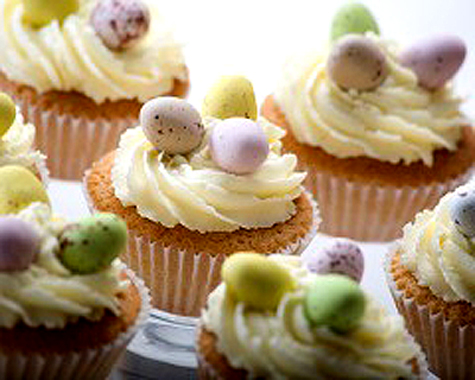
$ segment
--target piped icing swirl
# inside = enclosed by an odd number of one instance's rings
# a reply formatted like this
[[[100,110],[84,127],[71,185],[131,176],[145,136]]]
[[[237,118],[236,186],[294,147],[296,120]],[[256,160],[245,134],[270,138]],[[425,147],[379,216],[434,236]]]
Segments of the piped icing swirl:
[[[119,52],[110,50],[105,46],[95,32],[89,21],[91,12],[98,0],[81,0],[79,11],[68,16],[61,25],[56,20],[39,29],[35,29],[22,22],[23,7],[21,2],[10,0],[0,0],[0,46],[9,53],[0,56],[0,68],[9,79],[31,86],[41,93],[51,90],[70,91],[78,91],[101,103],[106,100],[131,99],[136,98],[142,102],[155,96],[171,92],[176,78],[185,82],[187,75],[180,44],[175,41],[171,29],[166,24],[153,1],[147,1],[152,17],[149,33],[140,43],[132,48]]]
[[[404,228],[404,235],[401,241],[401,261],[416,277],[420,285],[429,287],[434,294],[449,302],[459,301],[463,300],[475,304],[475,250],[472,239],[461,233],[457,228],[450,215],[450,204],[457,193],[453,192],[444,196],[433,210],[425,210],[416,216],[414,222],[407,224]],[[473,186],[467,185],[456,190],[460,192],[464,189],[473,190]]]
[[[102,317],[106,309],[117,315],[121,312],[117,295],[128,287],[128,280],[121,279],[120,274],[125,266],[117,259],[106,269],[96,273],[84,275],[72,274],[61,262],[56,255],[59,248],[59,235],[66,225],[64,221],[53,216],[48,206],[41,203],[33,203],[15,216],[33,226],[40,239],[39,253],[34,263],[26,270],[11,272],[0,272],[0,327],[10,328],[21,322],[31,327],[43,326],[47,328],[63,328],[68,322],[73,322],[82,317],[92,320],[97,320]]]
[[[339,158],[363,156],[387,162],[408,164],[421,160],[426,166],[433,166],[433,151],[443,148],[454,151],[461,136],[462,126],[468,123],[459,109],[462,100],[454,95],[451,86],[447,85],[435,92],[425,90],[418,85],[418,80],[413,71],[402,66],[398,61],[399,50],[396,45],[369,32],[366,37],[375,43],[386,56],[389,69],[388,77],[381,85],[371,91],[344,90],[330,79],[326,68],[328,52],[321,54],[312,53],[303,58],[288,63],[282,80],[274,95],[277,102],[283,111],[297,140],[302,143],[318,147]]]
[[[32,170],[32,171],[40,173],[41,176],[44,182],[47,176],[47,171],[45,163],[45,156],[38,151],[33,149],[33,147],[35,136],[35,127],[30,123],[25,123],[22,115],[19,109],[17,108],[15,121],[5,134],[4,136],[0,137],[0,166],[9,165],[18,165],[26,167]]]
[[[269,257],[285,267],[291,274],[297,286],[283,296],[276,310],[259,311],[248,307],[242,302],[237,302],[223,283],[211,293],[202,315],[203,327],[217,336],[217,350],[227,358],[233,368],[243,368],[248,371],[250,378],[259,377],[278,379],[353,379],[370,378],[379,379],[418,378],[412,371],[410,360],[421,358],[421,351],[405,331],[402,319],[398,316],[389,316],[368,297],[366,310],[358,327],[344,334],[337,333],[326,327],[312,327],[304,313],[304,299],[305,289],[310,285],[317,275],[309,272],[298,257],[273,255]]]
[[[168,227],[173,227],[179,224],[189,229],[202,232],[223,231],[232,231],[241,228],[254,228],[269,227],[277,223],[286,221],[296,213],[296,207],[293,201],[300,196],[303,190],[301,185],[306,173],[295,172],[297,160],[294,154],[281,154],[281,139],[285,132],[264,119],[257,120],[266,134],[270,147],[270,151],[265,161],[255,172],[247,175],[236,175],[226,172],[216,165],[212,159],[208,144],[210,133],[220,120],[208,117],[205,121],[205,135],[199,147],[185,155],[169,155],[153,148],[140,127],[129,129],[122,135],[111,176],[116,195],[125,206],[136,206],[140,215]]]

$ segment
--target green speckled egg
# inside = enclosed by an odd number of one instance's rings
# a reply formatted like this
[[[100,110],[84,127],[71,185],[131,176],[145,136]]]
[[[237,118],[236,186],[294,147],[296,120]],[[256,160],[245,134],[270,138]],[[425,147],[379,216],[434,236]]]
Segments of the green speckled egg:
[[[24,22],[33,27],[38,28],[45,26],[54,20],[61,22],[69,15],[77,11],[79,7],[79,0],[22,0],[24,8],[23,19]]]
[[[16,108],[15,104],[12,100],[8,95],[4,93],[0,93],[0,138],[7,132],[14,122],[16,115]]]
[[[379,35],[380,31],[378,25],[369,9],[361,3],[353,2],[343,6],[334,16],[331,28],[331,40],[334,41],[346,34],[363,34],[368,31],[371,31]]]

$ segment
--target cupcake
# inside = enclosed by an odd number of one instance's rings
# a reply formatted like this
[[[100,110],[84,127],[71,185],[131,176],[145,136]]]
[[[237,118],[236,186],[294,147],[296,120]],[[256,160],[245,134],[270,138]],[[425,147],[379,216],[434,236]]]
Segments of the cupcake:
[[[369,295],[365,294],[357,282],[345,275],[332,273],[316,274],[311,271],[301,257],[276,255],[265,256],[249,252],[235,254],[225,261],[222,274],[223,282],[210,295],[201,317],[196,342],[199,379],[206,379],[402,379],[426,379],[427,367],[424,356],[411,336],[406,332],[402,318],[385,313]]]
[[[280,154],[283,130],[262,119],[255,120],[238,117],[222,119],[209,116],[202,119],[200,113],[184,100],[161,97],[146,103],[141,112],[141,126],[127,130],[121,137],[118,149],[99,160],[85,176],[86,195],[93,210],[112,212],[124,218],[127,222],[130,240],[124,261],[142,277],[151,289],[153,304],[156,308],[180,315],[197,316],[208,294],[220,282],[220,269],[225,257],[239,250],[257,250],[265,254],[278,253],[294,254],[304,249],[314,235],[319,221],[315,204],[301,185],[306,174],[295,171],[296,157],[291,154]]]
[[[15,165],[23,167],[29,170],[45,183],[47,182],[48,174],[45,161],[45,156],[33,148],[35,133],[35,127],[29,123],[25,123],[19,109],[15,105],[10,97],[4,93],[0,93],[0,167],[8,165]]]
[[[284,148],[298,155],[300,168],[308,173],[306,184],[320,204],[322,216],[322,231],[329,234],[367,241],[387,241],[399,237],[403,226],[421,209],[434,206],[441,196],[466,181],[470,176],[475,158],[475,135],[467,119],[460,111],[461,99],[455,95],[450,81],[464,60],[466,47],[458,37],[438,36],[401,49],[394,42],[381,38],[375,21],[367,9],[358,3],[352,3],[341,10],[334,19],[332,30],[333,40],[324,53],[310,53],[289,63],[274,93],[264,101],[262,115],[289,132],[283,140]]]
[[[0,90],[7,92],[20,106],[27,121],[34,123],[37,128],[37,145],[48,157],[48,164],[53,177],[79,180],[92,162],[115,147],[119,136],[127,127],[135,125],[140,108],[145,101],[160,95],[184,96],[188,88],[188,75],[181,49],[152,0],[70,0],[58,2],[0,0],[0,48],[8,53],[0,56]]]
[[[113,366],[147,316],[150,309],[148,295],[142,282],[115,257],[125,248],[127,234],[125,223],[116,216],[109,214],[96,214],[71,224],[53,215],[47,204],[35,202],[15,214],[0,216],[0,379],[50,378],[80,378],[99,379],[107,377]]]
[[[388,256],[387,268],[387,280],[399,312],[404,316],[409,330],[425,351],[431,371],[442,379],[475,379],[475,365],[473,359],[475,352],[473,341],[475,334],[475,289],[474,285],[475,271],[474,247],[475,227],[475,187],[471,184],[463,186],[444,196],[433,210],[426,210],[416,215],[415,220],[404,227],[403,237]]]

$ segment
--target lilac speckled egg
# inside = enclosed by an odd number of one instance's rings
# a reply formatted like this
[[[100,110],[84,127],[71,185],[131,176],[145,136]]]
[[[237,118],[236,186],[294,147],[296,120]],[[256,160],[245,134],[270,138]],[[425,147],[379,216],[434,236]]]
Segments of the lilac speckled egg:
[[[240,175],[252,173],[257,170],[266,159],[269,152],[269,145],[265,134],[261,126],[257,123],[251,120],[244,118],[230,118],[218,123],[214,128],[211,134],[209,143],[211,155],[215,163],[224,170],[231,173]]]
[[[338,85],[344,89],[371,90],[379,86],[387,77],[389,73],[386,57],[376,44],[366,37],[358,35],[348,35],[338,40],[334,45],[327,62],[327,69],[329,77]]]
[[[158,150],[162,150],[171,154],[184,154],[188,153],[194,149],[201,143],[204,133],[204,128],[200,114],[191,104],[184,100],[174,97],[158,97],[145,103],[140,112],[140,122],[143,130],[147,138]]]
[[[311,254],[307,254],[302,257],[310,271],[319,274],[340,274],[348,276],[358,282],[360,282],[364,271],[364,258],[361,249],[355,244],[350,241],[343,239],[338,239],[327,246]]]
[[[92,12],[90,21],[96,33],[107,47],[113,50],[120,50],[132,47],[147,33],[150,23],[150,12],[146,4],[140,0],[100,0]]]
[[[420,86],[429,90],[434,90],[441,87],[455,75],[464,61],[466,54],[466,45],[459,37],[447,35],[444,35],[422,40],[411,46],[403,51],[400,56],[400,60],[401,64],[413,70],[417,77]]]
[[[10,272],[24,270],[28,268],[35,258],[39,247],[39,237],[31,225],[18,218],[8,216],[0,218],[0,272]]]

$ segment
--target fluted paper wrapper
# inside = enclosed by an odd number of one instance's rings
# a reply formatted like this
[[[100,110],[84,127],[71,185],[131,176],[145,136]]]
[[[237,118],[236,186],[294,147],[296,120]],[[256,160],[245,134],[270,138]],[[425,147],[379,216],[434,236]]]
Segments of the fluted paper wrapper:
[[[19,354],[0,354],[0,379],[6,379],[10,380],[23,379],[33,380],[40,379],[106,379],[113,367],[125,351],[128,344],[135,335],[139,328],[144,325],[151,311],[150,300],[150,295],[142,280],[131,271],[127,269],[126,273],[129,280],[138,288],[142,304],[139,313],[135,321],[126,331],[122,333],[113,341],[106,345],[99,348],[61,354],[42,355],[38,354],[30,354],[26,356]]]
[[[407,328],[421,346],[427,357],[429,369],[441,379],[475,379],[475,325],[462,325],[455,320],[447,320],[442,313],[432,313],[427,306],[417,304],[413,298],[406,297],[403,292],[397,288],[390,271],[391,260],[396,251],[396,247],[386,256],[385,269],[388,285],[399,313],[404,317]]]
[[[418,211],[435,206],[442,195],[466,182],[470,177],[471,171],[456,178],[443,183],[434,183],[426,186],[412,187],[381,186],[356,182],[351,182],[344,178],[334,176],[330,173],[320,172],[310,166],[305,166],[300,169],[307,171],[307,177],[305,183],[306,188],[313,194],[319,205],[322,221],[320,231],[330,235],[346,237],[361,241],[391,241],[401,236],[403,226],[413,218]]]
[[[137,118],[114,119],[112,122],[102,118],[92,119],[80,118],[58,113],[53,110],[48,111],[29,104],[27,99],[19,99],[22,112],[27,120],[36,126],[36,147],[47,156],[47,163],[51,177],[70,180],[81,180],[86,170],[97,160],[117,147],[120,135],[126,129],[137,124]]]
[[[218,285],[221,280],[220,274],[222,265],[227,256],[224,254],[212,255],[206,252],[202,252],[198,254],[193,253],[160,244],[160,242],[152,241],[149,237],[141,235],[132,229],[129,229],[129,240],[127,253],[122,257],[123,261],[143,279],[151,291],[153,307],[175,314],[190,316],[199,316],[201,309],[205,304],[207,295]],[[314,212],[314,224],[306,236],[285,247],[274,253],[289,254],[297,254],[304,250],[316,233],[317,228],[320,221],[316,204],[312,201]]]

